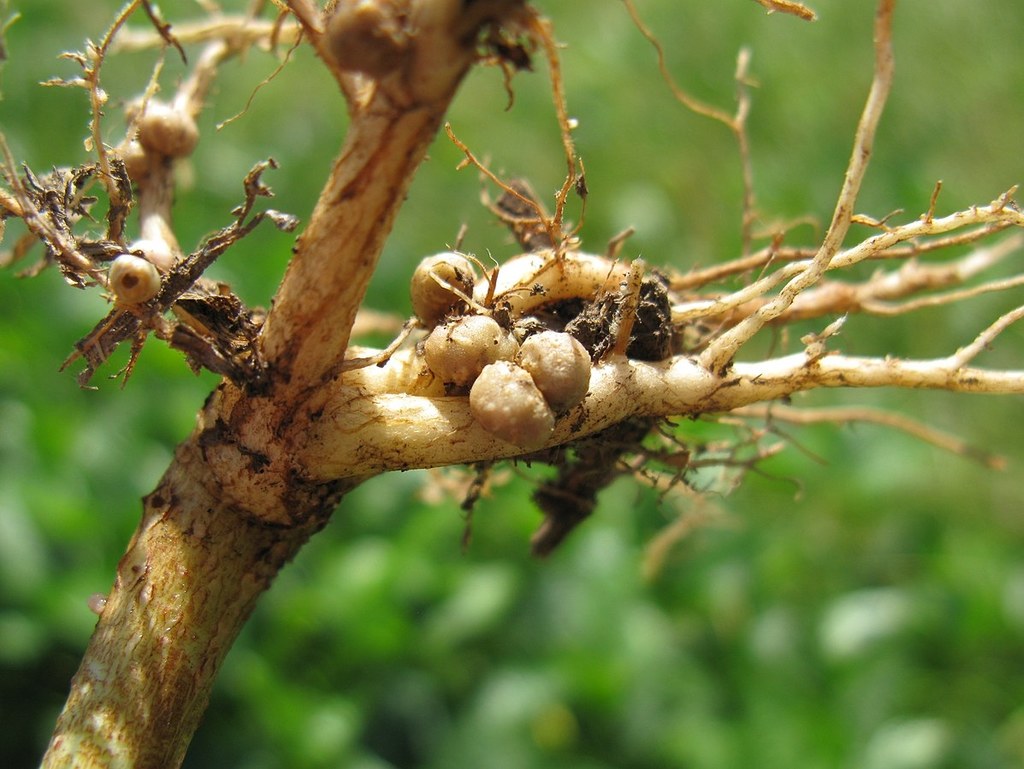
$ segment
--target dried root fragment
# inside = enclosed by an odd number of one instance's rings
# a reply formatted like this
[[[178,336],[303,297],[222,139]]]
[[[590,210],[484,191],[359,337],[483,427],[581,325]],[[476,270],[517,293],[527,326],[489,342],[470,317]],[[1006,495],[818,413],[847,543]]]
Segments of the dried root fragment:
[[[673,332],[670,303],[666,280],[658,272],[643,276],[640,286],[634,321],[630,333],[626,354],[633,359],[649,361],[662,361],[672,356]]]
[[[535,502],[544,515],[544,520],[532,538],[531,549],[535,556],[544,557],[551,553],[573,529],[591,515],[597,505],[597,494],[621,473],[620,459],[625,453],[636,450],[651,428],[651,420],[633,418],[577,442],[559,464],[557,476],[538,487],[533,496]]]
[[[554,428],[554,414],[543,394],[538,388],[529,372],[512,362],[501,360],[486,366],[474,382],[470,392],[470,409],[477,422],[486,430],[497,437],[528,451],[539,448],[548,440]]]
[[[486,316],[471,315],[435,328],[424,342],[424,355],[428,368],[444,382],[458,386],[469,386],[487,365],[500,360],[512,360],[519,348],[513,337],[494,320]]]
[[[550,218],[527,181],[522,179],[514,179],[507,182],[506,189],[497,201],[488,208],[509,228],[519,244],[529,252],[534,253],[544,250],[551,250],[554,246],[545,222]]]

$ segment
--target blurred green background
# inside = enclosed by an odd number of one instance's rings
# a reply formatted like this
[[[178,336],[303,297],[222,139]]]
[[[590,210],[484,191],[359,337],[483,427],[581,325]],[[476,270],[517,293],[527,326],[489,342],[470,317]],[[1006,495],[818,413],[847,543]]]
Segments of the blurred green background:
[[[879,427],[792,429],[796,443],[718,504],[720,511],[673,551],[656,579],[643,578],[644,548],[669,523],[702,507],[666,501],[624,480],[603,494],[599,511],[546,563],[528,557],[528,537],[536,524],[527,469],[478,505],[469,551],[459,548],[464,524],[456,501],[424,502],[432,476],[413,472],[378,478],[347,497],[332,522],[281,575],[229,656],[185,766],[300,769],[749,767],[902,769],[1015,767],[1024,764],[1024,566],[1019,398],[867,391],[813,394],[797,405],[868,404],[908,413],[1008,458],[1001,474]],[[0,766],[36,764],[96,619],[85,605],[90,594],[106,591],[141,507],[215,380],[192,376],[178,356],[152,341],[126,389],[99,375],[97,391],[84,391],[57,366],[106,310],[101,298],[66,289],[55,272],[24,281],[5,269],[0,280]],[[590,193],[583,239],[595,251],[627,225],[638,228],[625,253],[684,268],[737,254],[740,188],[736,147],[725,129],[678,107],[657,74],[653,53],[616,0],[536,0],[554,20]],[[818,0],[816,24],[765,13],[751,1],[639,0],[641,11],[665,44],[674,74],[692,93],[729,109],[736,52],[750,45],[756,81],[750,126],[759,208],[768,223],[814,218],[793,231],[792,242],[813,243],[830,216],[870,74],[873,3]],[[1002,0],[903,0],[896,22],[897,80],[859,209],[876,217],[901,208],[909,220],[925,210],[936,179],[945,181],[939,212],[988,201],[1024,177],[1023,4]],[[272,205],[305,218],[344,130],[343,104],[308,52],[300,51],[278,79],[257,93],[248,114],[217,134],[214,124],[238,112],[275,63],[257,51],[225,68],[204,123],[204,141],[183,176],[175,223],[186,248],[228,221],[247,168],[271,154],[282,167],[265,178],[279,195]],[[8,1],[22,16],[7,32],[0,126],[15,154],[38,170],[85,160],[86,100],[82,91],[38,88],[46,77],[76,73],[55,55],[100,35],[120,2]],[[367,301],[372,307],[407,312],[406,279],[418,258],[443,249],[468,222],[467,249],[500,257],[513,253],[506,235],[479,206],[479,185],[472,171],[455,172],[459,152],[442,139],[417,177]],[[508,110],[498,70],[473,72],[449,115],[457,135],[499,172],[524,175],[544,194],[560,185],[564,167],[542,62],[534,74],[517,77],[515,106]],[[885,322],[852,318],[839,342],[850,353],[932,356],[950,353],[1021,298],[1019,292]],[[286,264],[291,238],[265,228],[228,253],[214,269],[252,304],[267,304]],[[122,131],[116,106],[144,85],[153,56],[131,53],[111,62],[104,81],[112,98],[106,129],[113,140]],[[1021,368],[1022,332],[1011,328],[982,362]],[[161,8],[173,23],[200,16],[199,4],[169,0]],[[169,54],[164,77],[169,88],[184,70]]]

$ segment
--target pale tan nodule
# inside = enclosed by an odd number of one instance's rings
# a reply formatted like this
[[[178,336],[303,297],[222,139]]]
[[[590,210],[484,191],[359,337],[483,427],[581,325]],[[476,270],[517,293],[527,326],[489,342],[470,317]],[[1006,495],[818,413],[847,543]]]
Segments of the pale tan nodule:
[[[528,372],[511,361],[498,361],[486,366],[476,379],[470,391],[470,410],[475,420],[486,430],[493,435],[526,450],[541,448],[550,437],[554,428],[554,413]]]

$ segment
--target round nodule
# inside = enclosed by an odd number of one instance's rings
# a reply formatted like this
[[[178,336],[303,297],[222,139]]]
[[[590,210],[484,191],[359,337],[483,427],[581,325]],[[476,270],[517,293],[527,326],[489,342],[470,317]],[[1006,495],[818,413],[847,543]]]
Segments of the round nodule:
[[[326,44],[336,63],[342,70],[358,72],[373,78],[381,78],[400,68],[406,60],[409,46],[409,40],[401,22],[401,15],[388,4],[365,0],[341,0],[335,6],[325,31]]]
[[[138,122],[138,142],[148,150],[167,157],[176,158],[188,156],[194,151],[199,139],[199,131],[194,119],[184,111],[175,109],[164,103],[153,100],[148,103],[144,112]]]
[[[471,388],[469,398],[471,412],[478,423],[489,433],[524,450],[533,450],[542,447],[552,434],[555,420],[553,411],[527,371],[511,361],[498,361],[484,367]]]
[[[427,327],[434,327],[446,317],[466,297],[472,297],[475,280],[475,275],[471,262],[465,257],[457,253],[447,252],[422,259],[413,274],[410,285],[410,293],[413,312]]]
[[[150,300],[159,293],[161,285],[161,277],[156,267],[145,259],[131,254],[122,254],[113,260],[108,271],[108,284],[119,302],[130,305],[139,304]]]
[[[582,344],[567,332],[544,331],[526,338],[516,359],[519,365],[531,374],[535,383],[555,413],[562,413],[578,405],[584,398],[589,388],[592,366],[590,356]]]
[[[486,365],[501,360],[512,360],[519,348],[513,337],[495,321],[487,316],[470,315],[434,328],[424,343],[424,355],[428,368],[444,382],[460,386],[467,386],[474,381]]]
[[[140,238],[129,245],[129,252],[139,253],[147,261],[155,266],[161,273],[167,273],[175,266],[176,256],[170,245],[165,241],[146,238]]]

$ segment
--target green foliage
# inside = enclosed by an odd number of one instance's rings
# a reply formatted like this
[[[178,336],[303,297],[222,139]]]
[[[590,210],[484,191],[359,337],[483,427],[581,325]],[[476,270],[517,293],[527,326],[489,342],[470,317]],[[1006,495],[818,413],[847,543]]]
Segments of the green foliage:
[[[479,503],[466,553],[458,500],[427,504],[418,497],[431,475],[411,473],[378,478],[357,490],[272,588],[229,657],[186,767],[293,768],[484,767],[491,769],[708,767],[996,768],[1024,763],[1024,532],[1020,512],[1019,400],[918,393],[826,393],[800,402],[875,404],[915,415],[1011,458],[1001,475],[880,428],[794,430],[795,444],[721,503],[723,511],[676,548],[653,582],[642,578],[644,548],[665,525],[695,508],[665,503],[625,480],[603,493],[598,513],[545,563],[528,559],[528,538],[539,518],[528,502],[529,483],[518,478]],[[0,735],[0,765],[28,766],[40,755],[94,621],[85,600],[107,588],[141,507],[214,380],[191,375],[178,356],[151,341],[125,390],[98,377],[99,391],[79,391],[72,372],[55,371],[73,345],[105,312],[102,300],[64,287],[55,273],[20,281],[0,273]],[[595,251],[626,225],[638,226],[626,250],[656,264],[703,265],[734,255],[739,248],[740,178],[734,143],[724,128],[688,113],[672,101],[647,46],[618,2],[537,1],[554,18],[590,191],[583,238]],[[817,3],[821,21],[811,25],[764,13],[750,1],[649,0],[641,10],[667,47],[676,78],[702,98],[727,106],[736,50],[749,44],[757,86],[750,125],[759,207],[768,222],[815,217],[792,236],[811,243],[830,215],[870,72],[871,3]],[[1024,121],[1019,45],[1024,6],[992,0],[970,3],[906,0],[897,11],[897,81],[859,209],[877,217],[901,207],[913,218],[926,208],[936,178],[946,181],[939,210],[987,201],[1024,177],[1017,141]],[[239,111],[274,63],[257,53],[227,66],[175,214],[184,246],[228,222],[246,169],[271,153],[282,167],[267,177],[283,210],[306,216],[343,131],[343,105],[309,53],[300,51],[278,79],[257,93],[248,114],[216,134],[213,125]],[[50,56],[98,37],[119,3],[11,2],[23,17],[7,31],[0,124],[16,155],[39,169],[84,160],[85,95],[34,85],[73,66]],[[465,248],[498,257],[512,253],[505,234],[481,209],[473,173],[453,170],[460,154],[442,138],[418,177],[369,296],[371,306],[408,311],[405,285],[415,261],[453,241],[461,223],[470,224]],[[564,168],[542,65],[517,79],[511,110],[494,69],[473,73],[449,116],[456,134],[498,171],[526,175],[541,192],[558,187]],[[851,353],[941,355],[970,340],[999,311],[999,300],[977,300],[959,309],[923,312],[898,323],[851,319],[839,343]],[[266,228],[225,255],[215,270],[253,304],[267,304],[287,260],[290,238]],[[128,53],[111,64],[106,86],[116,101],[142,88],[151,57]],[[1024,340],[1011,329],[993,354],[1011,361]],[[162,9],[172,22],[198,14],[196,4],[169,2]],[[169,88],[183,68],[169,55],[164,76]],[[113,107],[107,119],[111,138],[121,130]]]

